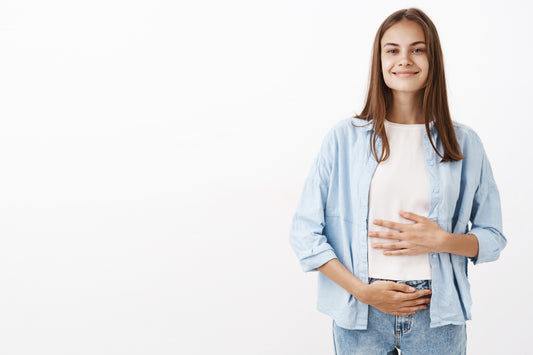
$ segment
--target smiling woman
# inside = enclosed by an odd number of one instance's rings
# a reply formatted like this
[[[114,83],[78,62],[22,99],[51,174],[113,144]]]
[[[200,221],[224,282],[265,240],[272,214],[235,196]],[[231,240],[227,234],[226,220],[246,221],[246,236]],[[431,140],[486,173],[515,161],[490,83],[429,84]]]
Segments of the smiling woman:
[[[336,354],[391,354],[400,349],[408,353],[437,354],[464,354],[466,350],[466,320],[471,319],[472,302],[467,274],[469,260],[475,264],[496,260],[507,241],[503,234],[500,198],[489,161],[479,137],[472,128],[451,119],[448,106],[441,48],[436,29],[431,20],[420,9],[405,9],[393,13],[382,23],[375,37],[370,80],[365,106],[360,114],[341,121],[327,133],[306,181],[291,226],[290,241],[304,271],[319,271],[318,309],[331,316]]]
[[[381,57],[383,78],[386,84],[393,92],[396,97],[405,93],[410,96],[413,93],[422,93],[421,89],[425,88],[429,67],[428,58],[425,51],[425,38],[423,30],[417,23],[403,19],[392,26],[384,34],[382,40],[382,53]],[[419,117],[420,123],[423,123],[423,118]]]

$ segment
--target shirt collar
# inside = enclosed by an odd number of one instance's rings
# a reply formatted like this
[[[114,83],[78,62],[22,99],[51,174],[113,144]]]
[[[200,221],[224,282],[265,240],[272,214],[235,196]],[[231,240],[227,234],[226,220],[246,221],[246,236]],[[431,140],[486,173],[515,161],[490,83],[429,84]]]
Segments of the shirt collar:
[[[371,120],[362,119],[360,118],[356,118],[352,117],[352,122],[355,124],[353,125],[362,126],[364,127],[360,127],[365,131],[369,131],[373,129],[372,128],[373,124]],[[435,122],[430,122],[429,125],[430,131],[433,131],[434,123]]]

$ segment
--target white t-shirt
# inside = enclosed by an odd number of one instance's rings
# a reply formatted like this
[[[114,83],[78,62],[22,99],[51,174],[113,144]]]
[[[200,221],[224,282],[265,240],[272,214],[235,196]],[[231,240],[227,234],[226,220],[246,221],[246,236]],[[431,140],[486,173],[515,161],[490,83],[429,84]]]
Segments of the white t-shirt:
[[[411,212],[427,217],[429,212],[430,200],[430,190],[428,174],[426,169],[423,143],[425,128],[425,124],[404,124],[396,123],[385,120],[385,127],[390,149],[390,155],[388,159],[378,165],[372,179],[369,194],[369,208],[368,231],[387,231],[398,232],[372,223],[374,219],[380,219],[403,223],[416,223],[399,215],[400,210]],[[369,277],[376,278],[398,280],[424,280],[431,279],[431,270],[428,254],[412,255],[383,255],[384,249],[377,249],[372,247],[372,243],[381,243],[397,240],[377,238],[368,238],[368,249]]]

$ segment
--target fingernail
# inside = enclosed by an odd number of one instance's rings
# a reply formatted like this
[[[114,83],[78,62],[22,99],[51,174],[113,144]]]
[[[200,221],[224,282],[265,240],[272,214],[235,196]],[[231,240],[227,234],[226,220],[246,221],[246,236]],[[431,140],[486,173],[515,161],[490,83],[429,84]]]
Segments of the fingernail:
[[[415,288],[413,287],[409,287],[409,291],[413,292],[414,290],[415,292]]]

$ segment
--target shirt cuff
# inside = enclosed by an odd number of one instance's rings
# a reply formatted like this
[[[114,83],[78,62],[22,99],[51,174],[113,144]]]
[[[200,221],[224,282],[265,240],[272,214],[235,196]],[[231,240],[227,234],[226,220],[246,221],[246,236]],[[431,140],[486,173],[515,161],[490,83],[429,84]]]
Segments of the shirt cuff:
[[[494,235],[491,231],[481,228],[477,227],[472,229],[466,234],[471,234],[477,237],[478,241],[478,254],[476,257],[470,258],[475,265],[479,263],[489,262],[497,260],[499,257],[501,249],[494,239]]]
[[[328,249],[318,254],[307,257],[299,261],[301,265],[303,271],[306,272],[314,271],[318,271],[317,267],[321,266],[330,260],[337,258],[336,255],[332,249]]]

